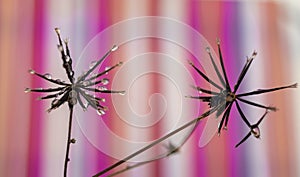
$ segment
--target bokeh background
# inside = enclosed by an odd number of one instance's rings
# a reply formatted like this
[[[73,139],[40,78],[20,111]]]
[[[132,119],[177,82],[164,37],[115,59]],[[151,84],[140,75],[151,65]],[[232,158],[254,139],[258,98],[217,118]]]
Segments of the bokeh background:
[[[33,68],[41,73],[51,73],[58,78],[65,78],[56,46],[56,38],[53,28],[59,26],[64,36],[72,38],[70,44],[74,63],[78,63],[84,47],[98,34],[113,24],[136,17],[149,16],[169,17],[190,26],[204,36],[215,50],[216,36],[221,39],[223,55],[229,75],[230,83],[234,83],[245,61],[246,56],[250,56],[253,50],[259,52],[242,86],[244,91],[290,84],[300,81],[299,71],[300,61],[299,45],[300,41],[300,6],[297,0],[283,1],[228,1],[168,0],[157,1],[147,0],[105,0],[95,1],[67,0],[63,1],[53,0],[0,0],[0,140],[0,177],[44,177],[62,176],[66,137],[68,108],[65,104],[61,109],[48,113],[44,111],[50,106],[50,101],[37,101],[38,94],[24,94],[25,87],[50,86],[44,81],[27,73],[29,68]],[[300,176],[300,137],[299,103],[300,93],[297,88],[265,95],[252,99],[266,104],[278,107],[279,111],[269,114],[261,125],[262,140],[257,140],[252,137],[238,149],[233,147],[248,131],[233,111],[228,130],[219,137],[214,137],[208,145],[199,149],[198,142],[204,122],[177,154],[167,158],[127,172],[119,176],[141,176],[145,177],[162,176],[209,176],[213,177],[228,176],[279,176]],[[69,176],[76,177],[91,176],[113,163],[115,159],[100,151],[87,137],[79,123],[74,121],[73,135],[78,141],[72,147],[69,168]],[[141,95],[164,94],[168,92],[156,76],[149,75],[135,89],[140,91],[135,93],[143,99],[134,101],[134,105],[145,112],[149,111],[147,99]],[[132,129],[119,126],[118,115],[111,113],[102,117],[109,126],[120,134],[136,134]],[[113,143],[109,138],[100,136],[100,141],[115,151],[122,151],[123,145]],[[265,111],[243,107],[248,117],[254,117],[252,123]],[[158,59],[153,65],[167,71],[171,68]],[[157,137],[157,129],[153,128],[149,134],[147,141]],[[151,40],[150,51],[157,51],[159,47]],[[114,112],[110,96],[108,96],[107,106]],[[121,50],[122,60],[126,62],[126,51]],[[172,112],[173,106],[166,104],[166,112]],[[165,99],[177,103],[170,95],[165,95]],[[116,55],[109,65],[118,61]],[[184,63],[187,56],[177,59]],[[191,110],[195,111],[193,107],[198,104],[191,104]],[[113,78],[115,71],[108,76]],[[133,65],[132,70],[140,67]],[[89,117],[83,118],[89,123]],[[155,110],[151,115],[155,117]]]

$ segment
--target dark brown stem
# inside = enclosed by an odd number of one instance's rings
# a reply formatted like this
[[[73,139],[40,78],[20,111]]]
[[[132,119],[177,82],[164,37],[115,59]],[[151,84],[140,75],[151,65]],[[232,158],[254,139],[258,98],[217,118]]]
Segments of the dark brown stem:
[[[66,153],[64,167],[64,177],[67,177],[67,173],[68,163],[70,161],[69,154],[70,150],[71,138],[72,122],[73,116],[73,105],[69,105],[70,113],[69,120],[68,135],[67,144]]]
[[[117,167],[131,159],[136,156],[151,148],[161,142],[165,140],[183,130],[188,127],[197,123],[204,118],[210,115],[216,111],[217,110],[224,106],[224,104],[221,104],[209,110],[204,113],[199,117],[194,119],[173,131],[162,137],[154,141],[148,145],[133,153],[119,161],[103,170],[92,177],[98,177],[104,174]]]

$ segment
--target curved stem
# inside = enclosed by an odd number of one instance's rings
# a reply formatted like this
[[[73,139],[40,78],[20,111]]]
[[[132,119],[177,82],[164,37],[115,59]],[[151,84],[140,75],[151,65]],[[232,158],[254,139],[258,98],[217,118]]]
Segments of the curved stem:
[[[67,144],[66,153],[64,167],[64,177],[67,177],[67,173],[68,163],[70,161],[69,154],[70,150],[71,138],[72,122],[73,116],[73,105],[69,105],[70,113],[69,120],[68,135]]]
[[[154,141],[148,145],[133,153],[112,165],[103,170],[92,177],[97,177],[102,175],[117,167],[131,159],[136,156],[151,148],[161,142],[183,130],[188,127],[198,122],[204,118],[210,115],[217,110],[223,106],[225,105],[223,104],[221,104],[207,111],[197,118],[194,119],[189,122],[188,122],[175,130],[158,139]]]

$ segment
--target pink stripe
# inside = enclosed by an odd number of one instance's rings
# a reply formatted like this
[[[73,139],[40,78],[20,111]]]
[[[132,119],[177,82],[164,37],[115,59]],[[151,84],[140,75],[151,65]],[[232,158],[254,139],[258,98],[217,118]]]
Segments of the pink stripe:
[[[32,94],[31,104],[30,127],[29,137],[30,137],[28,145],[29,146],[28,161],[28,172],[27,176],[34,177],[39,177],[41,173],[42,162],[41,157],[42,159],[41,145],[43,135],[41,134],[43,125],[43,121],[42,112],[44,112],[42,103],[36,100],[36,96]],[[44,6],[44,1],[40,0],[36,0],[34,6],[35,4],[34,15],[34,22],[33,27],[34,25],[33,53],[33,57],[32,66],[37,72],[43,73],[44,63],[43,59],[44,57],[43,40],[44,42],[44,26],[45,20],[44,15],[45,11]],[[37,78],[32,78],[32,87],[36,87],[45,85],[44,80]]]

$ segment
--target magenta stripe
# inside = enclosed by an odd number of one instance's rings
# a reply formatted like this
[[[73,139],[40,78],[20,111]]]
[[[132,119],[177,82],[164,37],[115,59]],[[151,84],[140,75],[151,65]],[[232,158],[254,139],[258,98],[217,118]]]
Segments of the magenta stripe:
[[[31,103],[30,128],[29,140],[28,147],[29,145],[28,162],[28,176],[33,177],[41,177],[42,158],[41,149],[42,140],[43,135],[41,134],[43,125],[43,119],[42,115],[43,109],[43,104],[36,100],[36,95],[31,94]],[[44,0],[36,0],[34,6],[34,25],[33,23],[34,28],[33,37],[34,35],[33,42],[33,51],[32,67],[37,71],[42,73],[44,69],[44,60],[43,62],[44,54],[44,48],[43,50],[44,38],[45,38],[44,33],[45,13],[46,9],[44,7]],[[37,78],[32,78],[32,87],[36,87],[44,85],[44,81]]]

